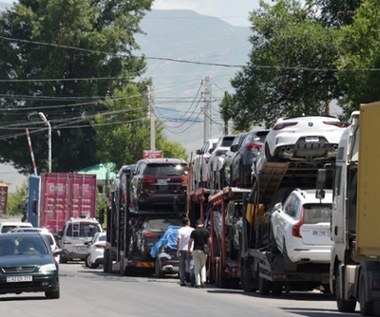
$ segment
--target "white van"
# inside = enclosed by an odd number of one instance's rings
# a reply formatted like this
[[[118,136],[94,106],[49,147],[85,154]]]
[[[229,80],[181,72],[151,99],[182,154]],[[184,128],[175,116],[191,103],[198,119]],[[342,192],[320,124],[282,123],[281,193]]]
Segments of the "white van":
[[[5,222],[0,222],[0,234],[6,233],[15,229],[22,228],[32,228],[33,226],[31,223],[27,222],[21,222],[7,221],[3,221]]]
[[[85,243],[92,239],[94,235],[98,232],[103,232],[100,223],[94,218],[72,218],[67,221],[64,227],[62,234],[60,238],[60,247],[65,251],[60,257],[60,263],[67,263],[68,260],[77,259],[81,260],[85,260],[89,251],[87,246]]]

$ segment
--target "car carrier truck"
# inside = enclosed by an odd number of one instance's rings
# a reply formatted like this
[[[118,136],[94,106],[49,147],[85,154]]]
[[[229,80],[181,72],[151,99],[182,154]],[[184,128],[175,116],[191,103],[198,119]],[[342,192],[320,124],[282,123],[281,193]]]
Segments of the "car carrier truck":
[[[329,263],[307,262],[292,262],[285,252],[279,252],[275,244],[270,223],[271,213],[275,204],[282,202],[293,189],[315,189],[316,185],[318,170],[326,162],[300,162],[265,162],[257,173],[250,193],[244,202],[240,260],[241,282],[244,290],[253,290],[258,289],[261,295],[281,295],[283,291],[302,290],[311,290],[319,286],[323,291],[328,291],[329,277]],[[326,170],[325,189],[332,189],[332,168]]]
[[[379,190],[380,170],[379,166],[380,152],[380,128],[379,124],[380,112],[380,102],[367,104],[362,104],[359,111],[353,112],[351,116],[351,125],[345,130],[340,141],[334,170],[335,170],[334,198],[331,227],[331,236],[333,240],[330,267],[330,287],[336,298],[337,305],[339,312],[353,312],[359,301],[361,314],[368,317],[373,314],[376,307],[380,302],[380,233]]]
[[[131,197],[134,193],[131,189],[131,181],[136,165],[130,164],[122,167],[118,175],[112,194],[112,198],[107,213],[106,245],[104,253],[104,272],[113,272],[122,275],[127,275],[133,272],[137,269],[149,270],[153,271],[155,267],[155,260],[149,255],[151,250],[147,250],[148,246],[141,247],[144,241],[148,244],[154,244],[153,241],[158,240],[163,232],[156,232],[144,233],[139,231],[140,225],[152,220],[164,219],[173,220],[178,220],[185,215],[185,210],[180,211],[175,208],[175,195],[173,195],[173,203],[162,208],[150,209],[137,209],[131,208]]]

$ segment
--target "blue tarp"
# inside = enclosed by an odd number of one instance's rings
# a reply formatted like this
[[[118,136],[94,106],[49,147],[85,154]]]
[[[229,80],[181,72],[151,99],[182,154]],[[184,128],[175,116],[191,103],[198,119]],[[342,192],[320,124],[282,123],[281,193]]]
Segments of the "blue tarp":
[[[169,225],[164,234],[160,239],[151,249],[150,255],[154,258],[156,257],[159,250],[162,246],[166,246],[174,250],[176,250],[177,246],[178,232],[179,226],[173,225]]]

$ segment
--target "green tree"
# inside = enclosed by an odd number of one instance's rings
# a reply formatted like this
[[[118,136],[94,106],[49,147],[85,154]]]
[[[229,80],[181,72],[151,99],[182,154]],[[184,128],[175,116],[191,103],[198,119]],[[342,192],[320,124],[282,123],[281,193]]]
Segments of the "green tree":
[[[222,118],[224,126],[224,134],[228,134],[228,123],[231,118],[232,120],[232,116],[230,108],[231,108],[232,102],[232,96],[227,92],[225,92],[224,95],[223,99],[220,104],[219,106],[221,118]],[[243,130],[244,130],[250,127],[239,127]]]
[[[339,70],[339,79],[347,94],[339,101],[347,118],[353,110],[357,110],[360,103],[366,103],[380,100],[380,92],[379,90],[380,78],[380,3],[376,0],[364,0],[360,8],[356,11],[355,20],[351,25],[343,27],[340,34],[340,50],[339,59],[337,59],[337,63]]]
[[[32,165],[25,136],[25,127],[31,130],[34,155],[40,171],[47,170],[47,127],[35,113],[44,112],[52,127],[53,163],[53,171],[73,171],[98,162],[96,138],[96,133],[90,123],[96,114],[107,110],[104,105],[104,98],[112,98],[113,91],[120,89],[142,74],[145,67],[144,58],[137,58],[132,53],[138,48],[134,35],[141,32],[139,24],[146,11],[150,9],[153,0],[19,0],[11,9],[0,13],[0,80],[0,110],[0,162],[11,162],[20,172],[32,172]]]
[[[232,85],[236,91],[233,97],[232,113],[235,125],[244,126],[259,124],[269,126],[279,117],[299,115],[319,115],[328,113],[328,106],[330,101],[338,97],[341,93],[335,74],[336,67],[333,62],[337,59],[336,31],[324,28],[319,22],[311,17],[307,7],[302,7],[298,1],[292,0],[278,0],[274,6],[261,2],[259,9],[252,12],[251,18],[253,34],[250,38],[252,45],[249,62],[232,80]]]
[[[364,0],[306,0],[307,4],[312,7],[315,6],[318,13],[319,19],[324,26],[336,27],[340,27],[344,25],[350,24],[353,22],[353,18],[357,9]]]
[[[117,91],[113,94],[113,98],[106,99],[105,104],[107,108],[107,112],[97,115],[91,124],[95,127],[96,135],[96,142],[98,145],[98,150],[97,155],[102,162],[114,162],[119,169],[122,165],[129,164],[133,164],[142,158],[144,150],[150,149],[150,121],[147,117],[148,111],[147,84],[142,83],[138,84],[130,83],[122,89]],[[180,145],[174,142],[170,142],[163,134],[163,129],[160,123],[156,123],[156,148],[163,151],[164,157],[173,157],[187,159],[186,150]]]
[[[14,216],[22,216],[23,212],[26,212],[26,200],[28,193],[28,186],[26,180],[21,186],[16,189],[16,192],[12,193],[8,193],[7,210],[7,215]]]

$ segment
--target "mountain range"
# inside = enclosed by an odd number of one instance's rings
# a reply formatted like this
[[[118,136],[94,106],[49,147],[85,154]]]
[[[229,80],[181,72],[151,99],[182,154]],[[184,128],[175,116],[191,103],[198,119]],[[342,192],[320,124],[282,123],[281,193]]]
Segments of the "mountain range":
[[[211,87],[212,135],[215,138],[222,134],[221,123],[218,110],[225,91],[232,92],[230,81],[241,67],[247,63],[251,46],[248,39],[251,33],[250,28],[233,26],[217,18],[207,17],[190,10],[154,10],[147,14],[141,24],[141,28],[146,34],[142,36],[137,36],[137,40],[141,47],[141,51],[147,58],[147,76],[153,79],[156,114],[159,120],[164,122],[167,127],[165,132],[169,139],[178,142],[187,149],[189,155],[203,144],[203,114],[199,115],[203,105],[197,92],[202,81],[206,76],[210,76]],[[182,118],[177,122],[169,122],[166,118],[177,119]],[[201,87],[203,92],[205,87]]]

